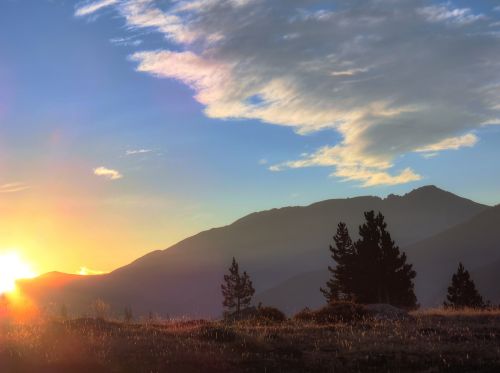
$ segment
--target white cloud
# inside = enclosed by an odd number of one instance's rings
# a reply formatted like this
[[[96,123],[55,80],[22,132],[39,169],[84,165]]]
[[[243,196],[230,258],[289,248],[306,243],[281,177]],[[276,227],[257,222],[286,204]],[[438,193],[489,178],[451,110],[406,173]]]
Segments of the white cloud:
[[[22,182],[15,182],[11,183],[7,183],[2,185],[0,185],[0,193],[14,193],[26,190],[30,188],[28,185]]]
[[[457,137],[453,137],[442,140],[436,143],[424,146],[415,150],[417,152],[429,152],[433,153],[445,150],[457,150],[464,147],[472,147],[479,141],[478,137],[474,134],[467,134],[462,136]]]
[[[77,8],[75,12],[76,17],[77,16],[86,16],[94,13],[106,7],[108,7],[116,4],[120,1],[116,0],[99,0],[101,1],[96,1],[88,3]]]
[[[101,176],[110,180],[117,180],[123,178],[123,176],[119,171],[101,166],[94,169],[93,171],[95,176]]]
[[[441,22],[443,21],[460,25],[463,25],[475,22],[475,21],[486,18],[483,14],[474,14],[470,8],[452,8],[450,4],[443,5],[437,5],[429,6],[418,9],[418,12],[425,17],[428,21],[433,22]]]
[[[115,45],[120,46],[131,46],[136,47],[142,44],[144,42],[140,39],[136,39],[132,37],[125,37],[123,38],[114,38],[110,39],[110,42]]]
[[[97,270],[88,268],[84,266],[81,266],[77,273],[79,275],[85,276],[92,275],[96,275],[108,273],[105,271]]]
[[[153,151],[150,149],[134,149],[132,150],[128,150],[126,151],[126,155],[132,155],[145,154],[150,153]]]
[[[185,0],[173,2],[170,8],[161,7],[154,0],[124,0],[116,8],[131,29],[147,28],[162,33],[173,47],[134,53],[131,58],[137,62],[137,70],[160,77],[179,80],[193,89],[195,99],[204,105],[206,115],[213,118],[246,118],[290,127],[300,134],[329,129],[341,134],[341,141],[297,160],[270,166],[272,170],[316,166],[333,167],[335,176],[348,180],[356,180],[367,186],[402,183],[420,179],[418,172],[402,166],[402,171],[394,170],[394,163],[401,155],[434,147],[453,147],[458,134],[469,133],[500,114],[500,42],[489,26],[496,14],[476,14],[471,9],[454,6],[452,2],[431,5],[425,0],[368,0],[362,1],[320,0],[312,7],[310,0]],[[473,145],[470,136],[467,142],[459,142],[457,148]]]

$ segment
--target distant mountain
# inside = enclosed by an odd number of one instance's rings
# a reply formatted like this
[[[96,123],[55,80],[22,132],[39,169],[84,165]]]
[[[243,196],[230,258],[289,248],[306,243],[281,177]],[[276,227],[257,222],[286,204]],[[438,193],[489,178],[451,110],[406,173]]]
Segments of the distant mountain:
[[[407,247],[407,252],[409,259],[414,265],[418,273],[417,296],[420,302],[425,305],[437,305],[442,303],[452,275],[456,270],[460,260],[473,274],[477,279],[479,290],[496,303],[500,302],[500,270],[500,206],[496,206],[486,210],[469,220],[444,231],[434,236]]]
[[[377,197],[362,197],[328,200],[303,207],[289,207],[250,214],[228,226],[209,230],[186,239],[163,251],[155,251],[140,258],[132,263],[106,275],[77,279],[60,289],[37,292],[36,297],[43,302],[63,302],[81,311],[93,299],[99,297],[108,301],[118,310],[130,304],[138,314],[153,311],[164,315],[217,316],[221,313],[220,283],[232,257],[236,257],[242,267],[251,274],[257,291],[266,299],[266,291],[287,282],[294,284],[294,277],[309,272],[322,272],[330,262],[328,248],[339,221],[345,221],[355,238],[358,226],[363,220],[363,212],[369,210],[381,211],[386,217],[391,234],[400,246],[406,246],[429,237],[463,222],[488,209],[488,207],[460,197],[433,186],[427,186],[415,190],[403,196],[391,195],[384,199]],[[296,304],[306,304],[312,293],[318,293],[317,286],[289,293],[290,297],[282,293],[283,298]]]

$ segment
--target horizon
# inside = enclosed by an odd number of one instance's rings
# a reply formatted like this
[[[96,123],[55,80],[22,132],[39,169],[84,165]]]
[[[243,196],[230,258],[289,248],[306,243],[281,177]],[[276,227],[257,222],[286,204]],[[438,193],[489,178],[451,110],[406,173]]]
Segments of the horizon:
[[[500,371],[500,0],[0,0],[0,373],[65,372],[244,372],[409,371]]]
[[[497,36],[500,31],[500,10],[488,0],[468,4],[460,0],[446,2],[414,0],[394,4],[296,1],[291,8],[283,0],[269,4],[254,0],[224,2],[192,0],[181,2],[146,0],[53,1],[17,0],[0,4],[0,138],[3,148],[0,158],[1,181],[0,253],[14,251],[38,273],[53,271],[88,274],[111,271],[155,249],[165,248],[200,231],[229,223],[250,213],[283,206],[308,204],[327,199],[372,195],[401,194],[430,183],[450,192],[487,205],[498,204],[500,177],[497,164],[500,135],[496,58],[500,56]],[[394,36],[393,30],[404,31],[404,40]],[[210,22],[213,17],[226,20],[217,25]],[[444,46],[440,36],[450,41]]]
[[[108,274],[117,269],[124,267],[149,254],[158,251],[164,251],[197,234],[207,232],[215,228],[220,228],[229,226],[236,222],[256,213],[269,212],[275,210],[297,207],[309,207],[315,204],[335,200],[341,200],[368,197],[379,198],[382,200],[386,200],[393,195],[402,198],[415,191],[423,189],[436,189],[443,192],[450,193],[460,198],[464,198],[475,203],[480,203],[473,200],[450,192],[432,184],[428,184],[415,188],[402,194],[395,194],[391,193],[385,196],[368,195],[363,195],[348,197],[327,199],[313,202],[299,205],[287,205],[275,207],[264,210],[254,211],[236,218],[236,219],[226,224],[218,226],[212,226],[188,236],[184,237],[167,247],[153,249],[147,252],[143,255],[108,271],[104,272],[92,273],[92,271],[85,267],[80,268],[78,272],[74,273],[66,272],[55,269],[47,272],[39,273],[33,278],[40,277],[54,273],[58,273],[68,275],[78,275],[82,276],[103,275]],[[483,204],[483,205],[490,208],[500,205],[500,204],[491,204],[493,205]],[[29,279],[31,278],[21,278],[19,280]],[[383,211],[375,211],[379,212],[383,213]],[[389,224],[389,229],[391,228]]]

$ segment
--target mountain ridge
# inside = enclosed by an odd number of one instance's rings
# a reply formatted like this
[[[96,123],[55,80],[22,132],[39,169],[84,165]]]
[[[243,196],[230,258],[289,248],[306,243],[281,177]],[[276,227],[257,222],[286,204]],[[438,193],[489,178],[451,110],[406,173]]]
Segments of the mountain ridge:
[[[221,314],[220,283],[232,256],[236,257],[243,268],[251,274],[258,292],[262,293],[304,272],[315,272],[325,267],[330,259],[328,249],[337,224],[341,220],[346,222],[355,239],[358,225],[363,221],[363,212],[370,210],[381,211],[386,217],[390,231],[400,246],[407,246],[467,220],[490,207],[455,195],[433,186],[426,186],[400,196],[389,195],[385,198],[370,196],[325,200],[308,205],[272,209],[249,214],[228,225],[204,231],[180,241],[167,249],[154,251],[106,275],[79,279],[69,284],[61,291],[43,293],[43,301],[74,303],[80,309],[97,297],[108,300],[113,306],[122,307],[131,304],[136,305],[138,314],[152,310],[171,315],[216,316]]]

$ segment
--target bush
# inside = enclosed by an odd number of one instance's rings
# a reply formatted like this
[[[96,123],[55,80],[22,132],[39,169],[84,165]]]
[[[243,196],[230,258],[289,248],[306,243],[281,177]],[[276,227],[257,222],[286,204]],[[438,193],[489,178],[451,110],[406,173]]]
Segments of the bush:
[[[226,326],[220,325],[205,325],[200,328],[200,337],[205,340],[218,342],[222,343],[227,342],[232,342],[236,340],[238,335],[232,328]]]
[[[297,321],[307,322],[311,322],[314,321],[314,312],[312,311],[307,307],[306,307],[293,316],[293,319]]]
[[[314,322],[322,324],[340,322],[349,322],[362,319],[367,316],[367,312],[363,306],[352,302],[336,302],[329,304],[318,310],[312,311],[307,308],[301,311],[294,316],[294,319],[299,321]]]
[[[259,320],[275,322],[282,322],[286,321],[287,318],[283,312],[276,308],[272,307],[264,307],[260,306],[257,310],[256,318]]]

